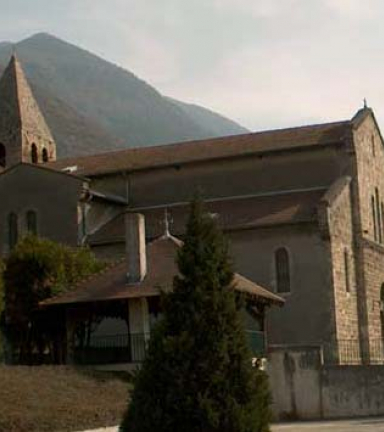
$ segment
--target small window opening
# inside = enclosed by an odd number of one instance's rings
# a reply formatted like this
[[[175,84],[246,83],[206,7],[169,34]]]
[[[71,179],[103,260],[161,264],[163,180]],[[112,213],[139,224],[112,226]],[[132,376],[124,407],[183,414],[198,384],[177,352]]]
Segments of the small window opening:
[[[46,148],[43,148],[42,153],[42,158],[43,162],[48,162],[49,158],[48,156],[48,152]]]
[[[276,283],[277,293],[289,293],[291,290],[290,272],[290,268],[289,255],[287,249],[283,248],[279,248],[275,253],[275,261]]]
[[[31,210],[29,210],[26,215],[27,227],[27,231],[32,234],[37,235],[37,215],[35,211]]]
[[[0,143],[0,167],[5,168],[6,166],[6,149],[4,145]]]
[[[31,161],[33,164],[37,164],[38,162],[38,153],[36,144],[33,143],[31,147]]]
[[[376,211],[375,198],[372,194],[371,199],[371,213],[372,217],[373,227],[374,240],[377,241],[378,236],[377,233],[377,228]]]
[[[377,224],[378,240],[381,244],[382,242],[382,223],[380,205],[380,198],[378,188],[375,188],[375,196],[376,212]]]
[[[384,341],[384,282],[381,286],[380,295],[380,316],[381,324],[382,338]]]
[[[371,138],[372,155],[375,157],[375,138],[373,134],[371,137]]]
[[[11,250],[14,248],[18,241],[18,218],[16,214],[11,212],[8,216],[8,239],[9,249]]]
[[[349,293],[350,291],[350,279],[349,260],[349,256],[348,251],[346,248],[344,251],[344,264],[345,280],[345,284],[346,292]]]

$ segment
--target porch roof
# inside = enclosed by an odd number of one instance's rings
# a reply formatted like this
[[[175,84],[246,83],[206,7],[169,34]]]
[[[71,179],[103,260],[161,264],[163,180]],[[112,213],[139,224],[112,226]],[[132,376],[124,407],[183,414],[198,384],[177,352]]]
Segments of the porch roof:
[[[172,290],[173,279],[177,272],[177,268],[175,260],[178,249],[183,243],[175,237],[167,235],[159,238],[148,245],[147,250],[148,271],[146,276],[142,282],[133,284],[127,282],[128,263],[125,259],[109,267],[102,273],[93,276],[83,281],[67,293],[45,301],[41,302],[41,306],[59,305],[105,301],[145,297],[159,296],[162,290],[166,292]],[[284,300],[280,297],[237,273],[234,275],[233,288],[254,297],[261,302],[269,304],[283,304]]]

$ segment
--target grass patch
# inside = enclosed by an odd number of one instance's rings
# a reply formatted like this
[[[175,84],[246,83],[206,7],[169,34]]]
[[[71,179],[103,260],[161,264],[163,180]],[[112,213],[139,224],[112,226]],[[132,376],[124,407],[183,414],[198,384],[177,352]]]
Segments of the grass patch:
[[[0,365],[0,431],[15,432],[52,432],[77,431],[85,429],[99,428],[119,424],[126,407],[128,394],[130,387],[125,375],[124,380],[113,374],[94,373],[87,370],[78,370],[60,366],[20,367],[8,367]]]

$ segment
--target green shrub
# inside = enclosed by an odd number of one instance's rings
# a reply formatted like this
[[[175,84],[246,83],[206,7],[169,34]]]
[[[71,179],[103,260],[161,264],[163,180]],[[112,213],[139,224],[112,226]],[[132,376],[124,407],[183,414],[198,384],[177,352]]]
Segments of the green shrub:
[[[32,352],[37,350],[41,353],[46,351],[47,345],[59,332],[63,332],[63,318],[56,312],[39,310],[39,302],[66,291],[72,289],[77,282],[88,275],[99,271],[103,266],[88,249],[77,249],[62,245],[49,240],[38,238],[34,236],[27,236],[17,244],[5,261],[5,266],[3,274],[4,296],[3,329],[13,352],[13,362],[30,364]],[[17,351],[17,358],[14,357]]]

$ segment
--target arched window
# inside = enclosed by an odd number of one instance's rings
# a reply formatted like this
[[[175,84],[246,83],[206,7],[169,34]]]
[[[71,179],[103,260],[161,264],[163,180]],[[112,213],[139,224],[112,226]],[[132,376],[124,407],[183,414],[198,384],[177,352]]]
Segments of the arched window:
[[[35,211],[31,210],[29,210],[26,215],[27,228],[28,232],[32,234],[37,235],[37,215]]]
[[[33,164],[37,164],[38,162],[38,153],[36,144],[33,143],[31,147],[31,161]]]
[[[5,168],[6,166],[6,149],[4,145],[0,143],[0,167]]]
[[[18,241],[18,218],[16,214],[11,212],[8,216],[8,240],[9,248],[10,250],[14,248]]]
[[[43,148],[42,153],[42,161],[44,162],[48,162],[49,158],[48,156],[48,152],[46,148]]]
[[[278,293],[288,293],[291,291],[290,270],[289,254],[286,248],[280,248],[275,251],[275,263],[276,285],[276,289]]]

